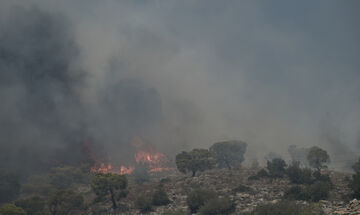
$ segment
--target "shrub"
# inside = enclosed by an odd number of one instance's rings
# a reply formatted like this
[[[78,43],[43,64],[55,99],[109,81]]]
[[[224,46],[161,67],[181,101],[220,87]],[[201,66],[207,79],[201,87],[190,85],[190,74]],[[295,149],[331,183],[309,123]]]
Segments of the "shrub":
[[[285,169],[286,165],[285,161],[283,159],[279,158],[276,158],[271,161],[267,161],[267,168],[269,172],[269,176],[273,178],[282,178],[286,173]]]
[[[360,173],[360,157],[359,159],[352,167],[355,172],[356,173]]]
[[[328,198],[330,189],[331,189],[331,185],[329,183],[320,181],[318,181],[313,184],[308,186],[306,189],[306,191],[310,197],[310,200],[316,202],[320,200],[324,200]]]
[[[138,198],[135,203],[137,209],[139,209],[141,213],[147,213],[152,211],[153,210],[152,206],[151,201],[148,197],[142,196]]]
[[[156,206],[160,206],[169,204],[171,202],[168,197],[167,193],[161,188],[160,188],[154,192],[152,196],[152,204]]]
[[[63,167],[58,167],[50,169],[49,180],[50,184],[54,187],[58,189],[65,189],[70,188],[73,184],[77,184],[86,183],[88,178],[88,175],[81,171],[81,169],[70,166],[65,166]]]
[[[258,180],[262,178],[266,178],[270,176],[269,175],[267,171],[264,169],[262,169],[258,171],[255,175],[251,176],[248,177],[248,180]]]
[[[208,201],[211,199],[216,197],[216,193],[212,191],[206,190],[198,189],[189,193],[188,197],[187,198],[187,203],[192,213],[196,213],[199,209],[201,207]]]
[[[168,211],[165,211],[161,214],[164,215],[186,215],[189,213],[187,213],[182,210],[174,210],[176,211],[166,210]]]
[[[294,186],[290,188],[284,193],[284,198],[290,200],[309,200],[310,198],[309,194],[300,186]]]
[[[15,173],[10,172],[6,170],[0,170],[0,203],[3,203],[8,202],[16,198],[18,195],[20,191],[20,187],[19,178]]]
[[[200,208],[199,213],[200,211],[200,215],[226,215],[230,214],[235,211],[235,205],[229,198],[225,197],[223,198],[213,198],[208,201],[201,207]]]
[[[5,204],[0,207],[0,215],[26,215],[26,213],[22,208],[15,206],[17,205],[11,204]]]
[[[214,144],[210,147],[210,151],[215,155],[217,166],[221,168],[226,167],[230,169],[235,165],[240,163],[244,161],[244,154],[246,150],[247,146],[247,144],[246,143],[241,141],[233,140],[234,141],[229,141],[219,142]]]
[[[358,174],[353,175],[349,182],[349,186],[353,191],[353,195],[352,193],[353,198],[355,198],[360,199],[360,173],[356,173]]]
[[[274,204],[266,204],[257,206],[252,212],[244,214],[247,215],[326,215],[318,205],[314,205],[302,206],[295,203],[297,202],[292,201],[288,201],[284,200]]]
[[[45,200],[44,200],[38,196],[34,196],[26,199],[17,200],[15,203],[15,205],[22,208],[26,211],[27,215],[35,215],[42,214],[44,209],[45,204]]]
[[[69,190],[57,190],[52,193],[48,201],[48,207],[52,214],[68,214],[72,211],[74,211],[82,208],[83,207],[83,203],[84,201],[82,195],[73,191]]]
[[[293,163],[286,169],[286,173],[292,183],[299,184],[311,184],[313,180],[312,179],[312,173],[311,169],[307,169],[307,168],[304,169],[300,168],[299,163]]]
[[[252,188],[244,185],[240,185],[231,190],[235,193],[240,192],[252,192],[253,190]]]
[[[328,183],[332,188],[333,184],[329,175],[323,174],[322,175],[320,171],[315,171],[313,174],[314,178],[314,182],[318,182],[317,181]]]
[[[141,165],[139,164],[137,165],[136,165],[135,169],[132,175],[134,176],[134,179],[136,183],[141,185],[142,184],[145,182],[148,182],[150,180],[150,176],[145,165]]]

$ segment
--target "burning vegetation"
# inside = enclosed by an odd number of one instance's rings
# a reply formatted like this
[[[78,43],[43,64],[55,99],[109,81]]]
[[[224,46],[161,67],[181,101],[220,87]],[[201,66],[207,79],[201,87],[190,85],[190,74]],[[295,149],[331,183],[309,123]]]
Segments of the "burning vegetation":
[[[90,172],[95,173],[112,173],[117,174],[128,175],[133,173],[137,165],[145,166],[148,172],[160,172],[172,170],[173,168],[168,167],[169,163],[169,159],[165,154],[155,151],[151,145],[144,143],[141,138],[136,136],[133,139],[130,145],[135,148],[135,152],[133,156],[135,163],[128,165],[115,165],[111,163],[105,163],[98,159],[95,159],[95,163],[93,167],[92,166]]]

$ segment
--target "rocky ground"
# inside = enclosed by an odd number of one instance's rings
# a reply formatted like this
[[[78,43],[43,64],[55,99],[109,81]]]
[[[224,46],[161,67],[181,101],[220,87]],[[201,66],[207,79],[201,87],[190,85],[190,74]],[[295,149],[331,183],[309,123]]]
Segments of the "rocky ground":
[[[234,214],[240,214],[244,212],[250,211],[259,204],[268,203],[274,203],[280,200],[285,192],[291,185],[287,179],[264,179],[251,181],[247,180],[248,176],[253,175],[255,170],[243,169],[237,170],[214,170],[201,173],[196,177],[187,176],[174,172],[163,175],[153,176],[151,181],[141,185],[136,185],[130,177],[129,179],[129,194],[127,198],[123,200],[123,208],[128,208],[124,211],[115,212],[115,214],[124,214],[135,215],[141,213],[135,208],[134,201],[141,195],[147,195],[153,192],[159,185],[163,186],[172,202],[166,206],[154,207],[154,211],[148,214],[162,214],[165,210],[182,209],[187,210],[186,198],[189,191],[195,188],[199,188],[210,189],[217,192],[220,196],[225,195],[229,196],[236,204],[236,210]],[[327,214],[344,215],[360,215],[360,200],[349,200],[348,197],[351,191],[347,186],[346,178],[351,176],[349,174],[330,171],[328,172],[334,184],[334,188],[331,192],[329,200],[318,202]],[[239,185],[245,185],[252,188],[252,191],[242,192],[235,192],[232,190]],[[104,209],[92,214],[114,214],[114,212]],[[111,208],[110,202],[108,206],[102,205],[97,206],[100,208]],[[299,202],[302,204],[309,204],[306,202]]]

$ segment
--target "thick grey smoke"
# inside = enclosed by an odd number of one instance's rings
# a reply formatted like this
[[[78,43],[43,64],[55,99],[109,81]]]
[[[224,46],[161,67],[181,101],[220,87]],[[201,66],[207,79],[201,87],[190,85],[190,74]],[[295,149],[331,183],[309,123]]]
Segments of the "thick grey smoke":
[[[2,102],[0,116],[2,132],[0,139],[1,152],[11,151],[0,156],[5,162],[20,163],[16,160],[18,153],[41,154],[54,159],[53,154],[68,158],[55,160],[72,160],[79,157],[82,142],[88,140],[104,149],[114,160],[128,160],[131,139],[137,135],[162,151],[172,154],[182,149],[210,146],[214,142],[231,139],[245,140],[249,145],[247,155],[260,158],[272,151],[287,156],[288,145],[308,146],[319,145],[335,154],[339,148],[344,149],[341,153],[356,155],[359,151],[360,113],[359,30],[357,26],[359,3],[355,1],[340,2],[336,1],[317,2],[267,1],[115,1],[57,1],[53,0],[9,1],[0,2],[1,21],[0,32],[0,98]],[[348,156],[336,154],[336,160],[340,163],[348,163]]]

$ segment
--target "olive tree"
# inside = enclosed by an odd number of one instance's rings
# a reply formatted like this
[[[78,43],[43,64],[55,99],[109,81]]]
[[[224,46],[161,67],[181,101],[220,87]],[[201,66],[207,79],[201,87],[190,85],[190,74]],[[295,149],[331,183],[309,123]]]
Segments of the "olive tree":
[[[234,141],[229,141],[219,142],[214,144],[210,147],[210,151],[214,154],[218,167],[223,168],[221,167],[226,167],[230,169],[235,165],[240,163],[244,161],[244,154],[246,150],[247,146],[247,144],[246,143],[241,141],[233,140]]]
[[[125,175],[121,175],[109,173],[106,174],[102,173],[96,173],[92,179],[91,182],[91,187],[98,197],[101,199],[105,198],[109,193],[110,195],[113,207],[114,210],[118,207],[116,201],[118,199],[126,196],[126,194],[127,194],[125,190],[127,187],[128,182],[126,177]]]
[[[71,190],[55,190],[50,196],[48,202],[48,207],[52,215],[66,215],[71,213],[72,211],[77,210],[82,208],[84,200],[82,195],[78,193]]]
[[[319,171],[323,168],[327,168],[325,164],[330,162],[330,158],[327,152],[327,151],[324,150],[316,146],[313,146],[309,151],[307,155],[307,159],[311,167],[315,168],[318,172]]]
[[[188,172],[192,172],[192,176],[194,177],[198,171],[205,171],[205,170],[213,168],[215,165],[214,159],[211,152],[209,150],[205,149],[193,149],[192,151],[188,152],[184,151],[176,155],[176,164],[179,171],[185,174]]]

